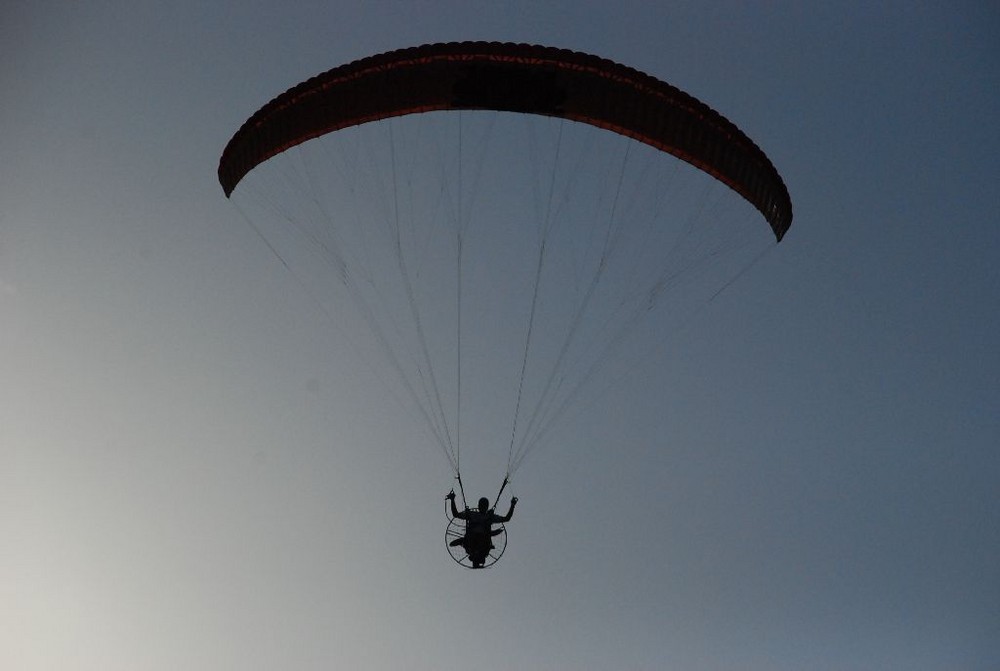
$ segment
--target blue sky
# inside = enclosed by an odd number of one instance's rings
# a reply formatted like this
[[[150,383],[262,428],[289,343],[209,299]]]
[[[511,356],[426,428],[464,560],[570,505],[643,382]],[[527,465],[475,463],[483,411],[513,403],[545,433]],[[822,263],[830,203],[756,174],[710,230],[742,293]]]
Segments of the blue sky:
[[[1000,507],[998,302],[1000,117],[1000,13],[986,2],[955,6],[770,4],[420,3],[7,3],[0,12],[0,371],[0,667],[22,669],[430,668],[645,669],[993,669],[1000,659]],[[218,155],[240,123],[269,98],[311,75],[365,55],[428,42],[469,39],[535,42],[600,54],[673,83],[723,112],[764,148],[786,180],[796,211],[789,236],[693,319],[633,382],[611,388],[518,472],[508,554],[492,572],[462,572],[444,554],[442,496],[451,483],[448,465],[296,282],[261,244],[215,181]]]

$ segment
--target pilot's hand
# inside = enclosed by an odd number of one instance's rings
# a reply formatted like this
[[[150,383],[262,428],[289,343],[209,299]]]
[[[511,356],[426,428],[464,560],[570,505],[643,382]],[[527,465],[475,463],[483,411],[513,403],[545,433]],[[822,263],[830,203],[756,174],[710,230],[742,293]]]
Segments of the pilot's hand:
[[[454,490],[451,490],[446,497],[447,500],[454,500],[456,496]]]
[[[511,500],[511,504],[514,505],[516,505],[518,501],[518,499],[517,497],[513,497]]]

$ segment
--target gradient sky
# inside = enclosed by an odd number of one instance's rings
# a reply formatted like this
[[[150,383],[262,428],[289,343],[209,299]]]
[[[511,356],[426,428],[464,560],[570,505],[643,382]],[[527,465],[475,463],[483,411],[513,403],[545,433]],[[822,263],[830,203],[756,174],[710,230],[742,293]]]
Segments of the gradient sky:
[[[704,3],[7,2],[0,5],[0,616],[0,668],[21,670],[364,669],[996,669],[1000,664],[1000,270],[1000,132],[1000,11],[991,3],[857,5]],[[452,484],[447,464],[338,337],[292,277],[267,252],[219,188],[214,172],[224,144],[249,114],[290,85],[343,62],[406,45],[468,39],[538,42],[603,55],[678,85],[730,117],[767,152],[786,179],[796,219],[786,239],[683,329],[682,336],[630,385],[616,388],[519,472],[508,553],[494,571],[461,571],[444,554],[442,496]]]

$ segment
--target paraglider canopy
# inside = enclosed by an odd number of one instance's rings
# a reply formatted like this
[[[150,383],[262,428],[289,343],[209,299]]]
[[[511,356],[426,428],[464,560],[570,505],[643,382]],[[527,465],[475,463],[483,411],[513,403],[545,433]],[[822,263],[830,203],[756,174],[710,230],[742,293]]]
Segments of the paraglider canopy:
[[[792,222],[791,202],[782,179],[764,153],[731,122],[695,98],[666,83],[628,67],[598,57],[567,50],[534,45],[487,42],[460,42],[425,45],[372,56],[329,70],[286,91],[255,113],[230,140],[221,158],[217,175],[228,197],[246,173],[265,160],[303,142],[336,130],[380,119],[437,110],[497,110],[560,117],[604,128],[660,149],[694,165],[732,188],[761,212],[780,241]]]
[[[359,351],[369,353],[391,394],[424,423],[448,460],[461,488],[461,446],[508,443],[504,480],[496,501],[529,452],[548,439],[554,426],[592,390],[629,377],[664,340],[666,323],[648,318],[656,309],[673,327],[716,296],[756,260],[746,238],[774,247],[762,218],[779,241],[792,223],[792,205],[782,178],[762,150],[731,122],[693,97],[653,77],[599,57],[551,47],[511,43],[463,42],[427,45],[380,54],[331,69],[284,92],[255,112],[232,137],[219,160],[218,177],[227,198],[233,195],[241,212],[260,211],[262,222],[246,216],[255,232]],[[450,511],[446,542],[453,559],[475,568],[494,563],[505,550],[506,529],[470,552],[465,515]],[[350,338],[351,313],[364,332]]]

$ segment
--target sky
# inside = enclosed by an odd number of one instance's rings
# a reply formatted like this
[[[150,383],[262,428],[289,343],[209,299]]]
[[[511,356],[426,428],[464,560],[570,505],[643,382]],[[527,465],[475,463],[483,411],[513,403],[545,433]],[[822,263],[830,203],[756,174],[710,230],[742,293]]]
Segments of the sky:
[[[30,2],[0,4],[0,610],[0,667],[12,669],[578,669],[996,669],[1000,663],[1000,347],[1000,227],[1000,132],[1000,12],[992,3],[912,4],[736,3]],[[270,253],[218,186],[215,172],[222,147],[253,110],[294,84],[339,64],[396,48],[453,39],[541,43],[597,54],[667,80],[724,113],[763,148],[786,180],[796,213],[788,236],[689,321],[628,383],[611,386],[518,471],[513,490],[520,500],[504,558],[490,571],[463,571],[445,554],[443,496],[453,484],[449,465],[295,278]]]

